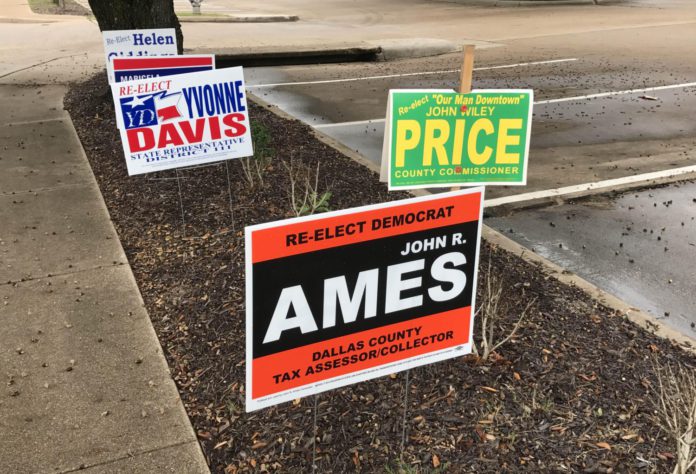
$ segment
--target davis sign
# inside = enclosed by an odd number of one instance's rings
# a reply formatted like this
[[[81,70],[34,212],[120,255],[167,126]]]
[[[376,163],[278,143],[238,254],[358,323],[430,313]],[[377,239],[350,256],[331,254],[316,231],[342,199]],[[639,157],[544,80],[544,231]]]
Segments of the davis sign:
[[[242,67],[238,67],[116,83],[111,85],[114,98],[117,122],[120,132],[129,175],[151,172],[248,156],[253,154]]]

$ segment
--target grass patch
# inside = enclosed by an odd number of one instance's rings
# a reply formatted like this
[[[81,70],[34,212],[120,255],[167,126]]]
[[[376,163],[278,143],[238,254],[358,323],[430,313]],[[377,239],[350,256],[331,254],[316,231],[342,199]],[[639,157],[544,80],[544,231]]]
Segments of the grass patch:
[[[91,15],[91,12],[73,0],[63,0],[62,5],[56,0],[28,0],[29,7],[31,8],[32,12],[39,14],[60,15],[78,15],[87,16]]]

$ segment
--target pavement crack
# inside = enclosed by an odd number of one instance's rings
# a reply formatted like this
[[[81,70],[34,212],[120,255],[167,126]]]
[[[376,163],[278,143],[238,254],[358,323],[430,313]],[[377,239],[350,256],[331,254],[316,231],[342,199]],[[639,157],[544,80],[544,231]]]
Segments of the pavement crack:
[[[69,117],[58,117],[54,118],[50,118],[40,119],[29,120],[23,121],[11,122],[6,125],[3,125],[3,127],[12,126],[23,125],[42,124],[52,122],[62,122],[66,121]]]
[[[48,192],[73,187],[88,186],[93,183],[90,181],[81,181],[81,182],[66,184],[58,186],[50,187],[38,188],[29,190],[21,191],[4,192],[0,192],[0,197],[4,197],[11,196],[31,194],[42,192]]]
[[[92,464],[83,464],[77,467],[60,471],[56,474],[66,474],[79,471],[84,471],[96,467],[103,466],[126,459],[134,458],[140,456],[172,448],[183,446],[192,443],[197,443],[196,439],[183,441],[169,445],[141,451],[134,453],[129,453],[125,455],[104,461]]]
[[[86,56],[86,53],[79,53],[81,54],[76,54],[61,56],[44,61],[28,66],[0,75],[0,80],[14,74],[36,67],[50,63],[61,59],[65,59],[80,56]]]
[[[112,268],[128,265],[128,262],[117,262],[114,263],[102,265],[65,272],[54,273],[50,273],[41,276],[21,278],[16,280],[10,280],[0,283],[0,287],[5,286],[14,285],[22,283],[26,283],[45,279],[78,274],[101,269]]]

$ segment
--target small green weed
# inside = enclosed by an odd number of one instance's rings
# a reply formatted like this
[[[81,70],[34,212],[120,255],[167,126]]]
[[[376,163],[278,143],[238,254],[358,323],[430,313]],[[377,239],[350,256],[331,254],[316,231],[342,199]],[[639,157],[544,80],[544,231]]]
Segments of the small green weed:
[[[332,193],[327,190],[320,193],[319,186],[320,164],[317,163],[316,171],[314,171],[304,164],[294,164],[291,159],[289,164],[285,162],[283,163],[289,173],[290,183],[289,197],[292,208],[297,217],[330,211],[329,203]]]
[[[261,187],[264,185],[264,175],[266,170],[270,164],[275,152],[271,144],[271,136],[267,127],[263,124],[259,122],[252,122],[251,126],[252,142],[254,146],[254,155],[250,157],[240,159],[245,179],[250,188]]]

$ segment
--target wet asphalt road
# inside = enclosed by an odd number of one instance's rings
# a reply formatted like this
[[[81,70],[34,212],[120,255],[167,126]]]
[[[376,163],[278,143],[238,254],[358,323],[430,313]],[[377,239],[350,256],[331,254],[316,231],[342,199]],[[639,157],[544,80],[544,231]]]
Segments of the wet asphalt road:
[[[526,39],[499,47],[477,50],[473,88],[534,88],[535,98],[528,185],[523,187],[488,187],[487,198],[559,188],[696,165],[696,86],[696,62],[683,60],[696,54],[696,30],[690,25],[675,25]],[[486,223],[501,231],[514,230],[505,234],[641,309],[646,310],[693,337],[692,322],[696,322],[696,292],[692,291],[696,274],[695,184],[629,194],[614,201],[600,198],[593,202],[526,211],[503,218],[488,219]],[[390,88],[457,88],[458,72],[436,72],[455,70],[460,66],[461,54],[453,54],[436,57],[383,63],[300,66],[249,69],[246,73],[250,91],[354,149],[375,163],[380,163],[387,93]],[[560,62],[490,69],[485,68],[551,60]],[[667,86],[664,90],[645,92],[642,88]],[[606,97],[586,98],[582,96],[609,92]]]
[[[696,106],[696,87],[678,87],[654,92],[640,92],[595,99],[583,99],[557,103],[543,103],[535,105],[530,156],[529,181],[527,187],[499,187],[490,190],[490,197],[561,187],[692,165],[696,162],[696,122],[689,117]],[[434,88],[453,87],[457,73],[442,74],[442,82],[431,75],[421,78],[408,77],[324,84],[287,85],[275,87],[249,88],[252,92],[347,145],[375,163],[380,163],[387,93],[390,88]],[[651,81],[635,73],[632,81],[627,83],[622,76],[613,84],[575,89],[564,95],[553,82],[562,71],[569,83],[574,76],[583,77],[593,65],[579,60],[567,63],[512,68],[504,74],[533,74],[519,79],[520,87],[534,87],[537,101],[578,96],[600,92],[613,92],[645,87],[684,84],[696,79],[696,70],[692,77],[666,78],[657,77]],[[479,79],[477,74],[476,88],[513,87],[512,82]],[[313,66],[321,79],[327,76],[323,72],[346,67],[332,66]],[[262,81],[269,68],[252,72],[253,81]],[[455,68],[459,56],[452,55],[448,65]],[[312,69],[312,67],[282,68],[286,71]],[[278,80],[274,69],[273,83]],[[540,79],[544,71],[547,75]]]
[[[519,243],[624,300],[631,305],[648,312],[672,327],[692,337],[696,337],[694,295],[696,279],[696,182],[686,182],[661,188],[627,193],[617,198],[598,196],[577,202],[542,209],[523,211],[507,217],[486,219],[486,223]]]

